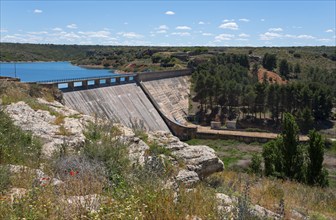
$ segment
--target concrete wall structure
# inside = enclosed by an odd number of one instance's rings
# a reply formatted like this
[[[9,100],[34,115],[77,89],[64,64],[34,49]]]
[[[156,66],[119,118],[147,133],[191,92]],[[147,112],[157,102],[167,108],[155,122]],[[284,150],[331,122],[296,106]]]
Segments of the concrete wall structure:
[[[151,72],[146,72],[138,73],[136,77],[136,80],[139,82],[144,82],[154,80],[158,80],[167,78],[171,78],[176,77],[190,75],[192,74],[191,69],[186,69],[182,70],[175,70],[169,71]]]
[[[139,86],[134,83],[115,86],[97,88],[86,90],[81,90],[63,93],[65,105],[85,114],[96,116],[101,118],[105,118],[119,122],[126,126],[131,126],[131,120],[139,120],[143,121],[146,128],[150,131],[156,131],[160,130],[165,131],[169,131],[169,129],[160,115],[146,96]]]
[[[190,89],[191,84],[190,81],[190,76],[182,76],[178,77],[170,78],[151,81],[143,82],[143,84],[147,89],[152,96],[159,107],[159,110],[170,119],[170,120],[182,125],[187,125],[186,117],[188,116],[189,99]]]
[[[144,92],[155,108],[156,108],[160,115],[168,126],[171,132],[182,140],[188,140],[196,137],[197,127],[195,126],[186,126],[170,119],[166,114],[166,113],[161,110],[159,105],[154,97],[146,87],[144,82],[140,82],[139,84]]]

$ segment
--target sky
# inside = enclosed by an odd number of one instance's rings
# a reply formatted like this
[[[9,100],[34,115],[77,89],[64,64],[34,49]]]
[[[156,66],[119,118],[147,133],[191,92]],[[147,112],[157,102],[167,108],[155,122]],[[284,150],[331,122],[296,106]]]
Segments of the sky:
[[[149,1],[133,0],[115,1],[101,0],[91,1],[87,0],[83,1],[50,0],[30,1],[0,0],[0,42],[37,43],[65,44],[106,45],[134,45],[157,46],[316,46],[320,45],[335,46],[336,42],[336,0],[298,1],[283,0],[279,1],[270,0],[252,1],[237,1],[219,0],[215,1],[189,0],[153,0]]]

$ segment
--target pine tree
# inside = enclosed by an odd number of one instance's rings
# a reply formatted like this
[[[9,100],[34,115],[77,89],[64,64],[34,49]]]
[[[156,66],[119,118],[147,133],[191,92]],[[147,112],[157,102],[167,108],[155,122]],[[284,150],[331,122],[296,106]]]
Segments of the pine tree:
[[[298,132],[299,130],[294,118],[293,115],[289,114],[290,113],[285,113],[284,117],[283,126],[282,136],[283,140],[283,145],[282,152],[284,159],[284,171],[285,175],[291,179],[293,179],[295,175],[295,170],[297,170],[296,166],[298,165],[296,161],[298,153],[298,149],[299,139]]]
[[[280,75],[286,78],[287,79],[288,79],[289,73],[289,65],[286,59],[284,59],[280,61],[279,70]]]
[[[323,187],[328,185],[328,174],[325,169],[324,171],[323,169],[324,151],[324,144],[322,138],[320,134],[314,130],[309,133],[309,142],[308,153],[309,157],[308,166],[308,171],[307,176],[308,184],[313,185],[319,185]]]

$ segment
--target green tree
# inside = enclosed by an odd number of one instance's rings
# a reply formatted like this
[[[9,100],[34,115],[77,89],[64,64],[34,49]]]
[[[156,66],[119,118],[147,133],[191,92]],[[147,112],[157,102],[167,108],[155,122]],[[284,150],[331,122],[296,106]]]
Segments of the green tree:
[[[250,166],[251,171],[256,174],[261,174],[262,172],[261,166],[262,160],[262,156],[261,158],[260,154],[254,154],[253,153],[252,158]]]
[[[263,67],[266,68],[266,69],[272,71],[275,67],[276,69],[277,64],[276,63],[277,59],[275,54],[272,54],[266,53],[263,58],[262,63]]]
[[[291,179],[293,179],[295,175],[296,165],[297,167],[297,161],[296,161],[298,153],[299,136],[298,135],[299,129],[295,121],[295,120],[294,116],[288,113],[284,114],[283,126],[281,135],[283,139],[283,145],[282,152],[284,159],[284,171],[285,175]]]
[[[263,150],[262,155],[264,159],[265,171],[265,175],[268,176],[275,176],[281,178],[285,177],[284,176],[283,169],[283,161],[284,159],[281,150],[283,143],[282,137],[279,137],[275,140],[273,140],[267,143],[263,146]]]
[[[288,79],[289,71],[289,65],[286,59],[282,59],[280,62],[279,67],[279,71],[280,75],[286,78],[287,79]]]
[[[324,168],[323,170],[324,150],[324,143],[321,136],[317,131],[313,130],[309,132],[309,142],[308,153],[309,157],[308,164],[308,171],[307,176],[308,184],[313,185],[318,185],[323,187],[328,186],[328,173]]]

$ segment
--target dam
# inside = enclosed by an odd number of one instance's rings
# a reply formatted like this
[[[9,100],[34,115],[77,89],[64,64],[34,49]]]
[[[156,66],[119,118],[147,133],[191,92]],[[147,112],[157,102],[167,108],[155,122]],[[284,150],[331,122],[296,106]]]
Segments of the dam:
[[[147,130],[152,131],[162,130],[163,131],[169,131],[169,129],[157,111],[141,89],[136,83],[131,83],[129,84],[89,89],[90,90],[81,90],[69,92],[65,92],[63,95],[65,105],[85,114],[99,117],[100,118],[105,118],[117,122],[122,123],[123,125],[131,127],[131,121],[142,121]]]

